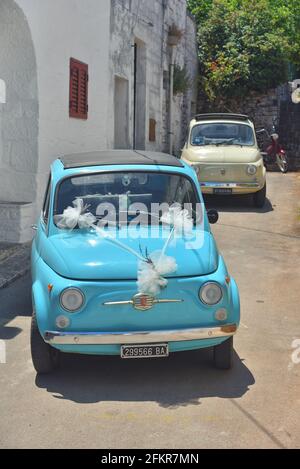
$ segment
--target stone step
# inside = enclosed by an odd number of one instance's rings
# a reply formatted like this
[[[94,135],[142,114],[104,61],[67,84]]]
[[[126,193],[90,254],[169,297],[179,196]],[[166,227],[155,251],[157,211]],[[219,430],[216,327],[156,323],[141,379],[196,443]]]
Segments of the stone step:
[[[34,222],[34,208],[33,204],[29,203],[0,202],[0,243],[25,243],[31,241],[34,234],[31,227]]]

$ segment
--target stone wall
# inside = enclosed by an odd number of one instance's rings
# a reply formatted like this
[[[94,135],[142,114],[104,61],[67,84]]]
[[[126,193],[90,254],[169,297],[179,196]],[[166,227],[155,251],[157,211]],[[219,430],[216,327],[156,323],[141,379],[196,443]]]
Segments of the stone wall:
[[[195,116],[197,105],[197,92],[198,90],[197,81],[199,70],[199,65],[197,45],[195,39],[197,32],[197,27],[194,18],[188,14],[186,19],[185,40],[185,64],[190,82],[189,88],[183,97],[181,131],[180,140],[178,143],[177,147],[183,148],[186,141],[188,129],[191,118]]]
[[[269,90],[266,94],[261,94],[253,92],[242,98],[236,98],[226,105],[226,108],[219,109],[214,107],[213,105],[206,102],[201,94],[201,90],[199,90],[198,105],[198,113],[207,112],[230,112],[249,115],[254,121],[257,129],[264,128],[271,129],[274,118],[278,120],[280,108],[281,88]]]
[[[175,63],[181,67],[186,66],[193,85],[185,96],[181,95],[173,97],[174,141],[173,152],[179,154],[186,128],[186,121],[190,120],[192,103],[196,101],[196,91],[195,87],[197,71],[196,28],[192,19],[187,15],[186,0],[123,0],[112,0],[111,21],[111,51],[110,71],[111,89],[115,87],[115,77],[127,81],[128,91],[128,129],[129,137],[124,143],[124,147],[132,147],[134,138],[134,51],[132,46],[137,43],[139,48],[143,47],[146,64],[146,69],[143,75],[145,82],[145,89],[141,88],[141,92],[146,94],[137,105],[138,123],[143,119],[144,131],[143,145],[147,150],[160,151],[169,151],[169,107],[171,50],[168,44],[168,33],[170,25],[175,24],[184,34],[175,52]],[[112,128],[119,124],[115,122],[114,115],[115,104],[111,95],[109,121]],[[155,141],[149,141],[149,123],[150,119],[156,122],[156,136]],[[115,139],[113,133],[110,137],[110,146],[114,147]],[[137,138],[137,146],[142,140]]]
[[[33,212],[33,204],[11,203],[0,203],[0,218],[1,222],[0,231],[0,236],[1,242],[14,243],[22,243],[26,242],[32,238],[33,231],[31,227],[34,213]]]
[[[197,90],[198,62],[197,43],[196,39],[197,29],[196,24],[192,16],[189,15],[186,10],[186,2],[178,1],[170,1],[167,11],[166,17],[165,36],[167,41],[168,26],[174,23],[183,31],[183,36],[180,42],[176,48],[174,63],[182,68],[186,68],[190,82],[190,85],[186,93],[177,95],[173,97],[173,153],[179,157],[186,138],[187,127],[192,117],[195,113],[197,100]],[[164,134],[163,150],[169,152],[169,121],[168,117],[169,109],[169,88],[167,87],[164,94],[164,102],[163,102],[165,118],[163,136]],[[167,45],[165,45],[164,62],[164,70],[167,75],[169,71],[170,55]]]

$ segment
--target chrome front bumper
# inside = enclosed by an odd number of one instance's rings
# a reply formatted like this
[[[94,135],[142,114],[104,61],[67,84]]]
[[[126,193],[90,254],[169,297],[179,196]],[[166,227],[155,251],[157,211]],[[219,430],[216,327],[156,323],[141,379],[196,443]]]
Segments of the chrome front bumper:
[[[204,188],[209,188],[216,189],[220,188],[221,189],[237,189],[235,188],[241,189],[245,189],[249,188],[250,189],[260,189],[260,186],[261,187],[259,183],[236,183],[230,182],[232,183],[220,182],[200,182],[200,186]]]
[[[55,332],[46,332],[44,336],[44,340],[51,345],[108,345],[145,344],[171,342],[177,342],[209,339],[231,337],[237,332],[238,326],[234,324],[224,326],[211,328],[204,328],[190,329],[162,331],[132,332],[104,333],[83,333]]]

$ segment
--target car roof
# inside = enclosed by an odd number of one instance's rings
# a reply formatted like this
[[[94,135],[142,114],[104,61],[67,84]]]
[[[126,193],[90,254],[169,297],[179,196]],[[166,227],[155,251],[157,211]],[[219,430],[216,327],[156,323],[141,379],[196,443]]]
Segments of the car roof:
[[[100,166],[129,165],[127,166],[137,165],[158,166],[156,165],[171,166],[180,168],[184,167],[180,159],[165,153],[134,150],[108,150],[106,151],[99,151],[84,153],[66,155],[59,158],[65,170],[66,169],[71,169],[87,167]]]
[[[199,114],[194,117],[194,120],[197,122],[201,121],[220,120],[240,121],[245,122],[252,122],[251,118],[247,115],[242,114],[226,113],[208,113],[204,114]]]

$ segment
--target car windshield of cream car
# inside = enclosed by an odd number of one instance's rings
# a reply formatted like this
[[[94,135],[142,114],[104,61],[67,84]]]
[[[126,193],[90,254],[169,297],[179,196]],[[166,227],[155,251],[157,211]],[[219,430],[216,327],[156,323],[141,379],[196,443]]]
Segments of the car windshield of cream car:
[[[191,143],[193,146],[220,145],[227,145],[250,146],[255,145],[254,133],[250,126],[244,124],[226,123],[203,123],[193,127],[191,134]]]

